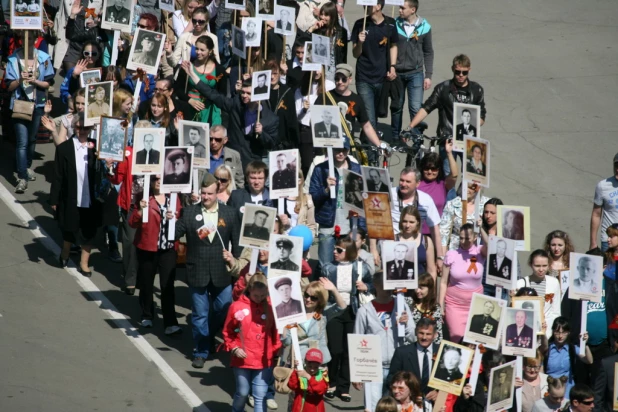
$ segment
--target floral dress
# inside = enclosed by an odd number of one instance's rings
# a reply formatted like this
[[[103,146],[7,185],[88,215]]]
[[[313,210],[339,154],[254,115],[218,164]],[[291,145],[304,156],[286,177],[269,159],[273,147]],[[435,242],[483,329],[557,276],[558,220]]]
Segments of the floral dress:
[[[188,79],[191,87],[187,94],[190,99],[195,99],[200,101],[205,105],[204,109],[196,114],[193,120],[199,122],[208,123],[212,126],[221,124],[221,112],[220,108],[210,101],[205,99],[196,88],[195,85],[191,79]],[[194,70],[202,82],[214,89],[218,80],[217,75],[216,68],[213,69],[211,73],[201,73],[194,69]]]

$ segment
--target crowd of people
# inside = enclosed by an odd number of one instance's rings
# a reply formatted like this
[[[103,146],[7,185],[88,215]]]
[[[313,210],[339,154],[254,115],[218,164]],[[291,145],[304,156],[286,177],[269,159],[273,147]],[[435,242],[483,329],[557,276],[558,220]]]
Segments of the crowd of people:
[[[375,170],[368,174],[367,186],[390,193],[394,237],[404,255],[408,247],[417,249],[418,287],[404,292],[403,311],[398,312],[393,292],[384,287],[381,240],[369,237],[367,223],[344,210],[344,174],[362,171],[358,143],[380,145],[377,121],[384,113],[391,114],[392,141],[398,141],[402,129],[416,130],[430,113],[438,109],[438,135],[454,136],[453,103],[478,105],[482,127],[487,113],[482,85],[470,80],[471,58],[461,53],[453,58],[451,79],[438,83],[423,103],[424,92],[432,88],[434,54],[431,23],[419,15],[419,0],[404,0],[396,19],[384,15],[384,0],[366,8],[366,18],[347,24],[344,0],[282,0],[279,4],[296,10],[296,24],[265,21],[260,46],[246,49],[246,60],[232,53],[232,27],[241,27],[242,19],[269,10],[268,2],[245,1],[243,10],[228,10],[224,0],[183,0],[172,14],[137,1],[130,27],[167,34],[156,75],[126,69],[132,37],[124,32],[115,44],[113,31],[101,28],[101,9],[93,14],[86,0],[74,0],[71,4],[45,5],[50,22],[40,33],[15,30],[5,40],[6,70],[2,85],[10,95],[16,148],[16,194],[24,193],[38,176],[31,170],[39,127],[48,130],[56,147],[49,199],[64,240],[57,265],[67,267],[71,253],[82,276],[92,276],[89,260],[99,228],[103,228],[109,260],[121,265],[127,296],[139,292],[140,328],[153,328],[158,324],[153,285],[158,274],[164,334],[177,335],[183,331],[175,312],[175,283],[178,268],[184,268],[191,298],[192,368],[207,368],[216,352],[218,333],[223,337],[221,349],[229,352],[236,387],[231,410],[241,412],[248,402],[256,410],[325,411],[325,398],[351,402],[351,387],[370,393],[365,409],[370,412],[431,411],[439,392],[428,384],[441,342],[462,343],[475,293],[508,300],[515,296],[540,296],[544,301],[544,319],[535,356],[523,358],[523,375],[515,380],[522,402],[505,407],[526,412],[569,410],[574,412],[614,410],[614,365],[618,360],[618,202],[618,153],[613,159],[613,175],[599,182],[595,191],[587,254],[603,257],[602,298],[582,313],[580,302],[569,298],[562,284],[576,246],[564,230],[553,231],[519,264],[516,290],[501,291],[487,282],[485,265],[503,273],[504,255],[499,252],[499,264],[486,256],[490,237],[498,235],[497,207],[519,201],[485,197],[477,183],[461,183],[462,159],[450,139],[414,167],[403,168],[390,192]],[[302,276],[302,304],[307,320],[296,324],[301,359],[293,358],[291,330],[277,328],[269,294],[269,251],[240,246],[242,216],[250,203],[278,209],[271,234],[254,218],[256,238],[282,234],[304,238],[301,267],[286,260],[293,242],[276,241],[282,260],[271,268],[298,270]],[[133,150],[137,130],[164,129],[164,147],[188,145],[208,157],[209,167],[198,169],[192,192],[175,196],[162,190],[161,174],[133,174],[133,156],[142,164],[158,163],[159,152],[152,149],[153,136],[146,134],[137,154]],[[85,110],[87,94],[79,75],[94,68],[100,71],[100,80],[113,82],[112,116],[124,120],[127,137],[124,160],[98,159],[98,133]],[[480,411],[500,392],[488,393],[491,371],[515,358],[498,350],[484,349],[476,388],[469,386],[471,371],[440,364],[445,376],[466,381],[459,396],[449,395],[440,411]],[[383,383],[351,382],[348,334],[378,335],[381,343]],[[288,149],[299,149],[298,191],[291,197],[271,199],[269,152]],[[342,147],[332,149],[333,160],[313,144],[311,110],[314,105],[334,105],[341,109]],[[319,71],[303,71],[305,47],[314,33],[330,38],[330,61]],[[252,102],[252,72],[271,69],[269,100]],[[199,146],[198,129],[191,130],[184,142],[178,140],[181,119],[209,124],[209,147]],[[57,76],[64,78],[59,88],[62,108],[53,107],[48,96]],[[283,168],[283,156],[274,185],[293,184],[296,177]],[[276,405],[275,391],[290,394],[289,405]],[[277,27],[295,27],[294,40],[277,33]],[[518,224],[513,217],[501,234],[520,241],[507,233]],[[410,124],[402,126],[406,91]],[[279,290],[292,287],[288,278],[273,285]],[[281,384],[276,368],[291,368]],[[582,315],[587,317],[587,330],[581,330]],[[61,109],[62,115],[53,119],[50,114]],[[356,64],[347,60],[349,47]]]

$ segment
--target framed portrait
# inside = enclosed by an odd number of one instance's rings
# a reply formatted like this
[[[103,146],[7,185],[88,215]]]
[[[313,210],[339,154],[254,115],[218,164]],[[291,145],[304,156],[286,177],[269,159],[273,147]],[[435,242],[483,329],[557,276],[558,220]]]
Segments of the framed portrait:
[[[306,321],[306,314],[302,296],[301,283],[301,272],[296,273],[290,273],[278,276],[268,276],[268,282],[269,296],[271,300],[272,309],[276,322],[277,329],[281,330],[287,325]]]
[[[225,7],[226,9],[235,10],[239,10],[244,11],[246,8],[246,0],[225,0]]]
[[[516,257],[515,246],[515,241],[510,239],[503,238],[490,234],[488,246],[488,259],[486,263],[486,278],[487,284],[501,287],[510,290],[516,290],[517,274],[514,270],[514,266]]]
[[[282,6],[276,3],[274,7],[275,23],[275,33],[283,35],[290,35],[295,34],[295,25],[296,17],[294,8]]]
[[[261,38],[262,30],[262,19],[258,18],[254,18],[244,17],[242,20],[242,29],[245,34],[245,47],[260,47]]]
[[[252,73],[252,91],[251,100],[252,102],[266,100],[270,99],[270,88],[271,84],[270,82],[272,70],[266,70],[264,71],[256,71]]]
[[[460,103],[453,103],[453,128],[454,132],[453,145],[453,151],[460,152],[464,152],[464,141],[465,137],[480,138],[480,106]]]
[[[497,349],[500,343],[500,333],[502,326],[504,310],[508,303],[504,300],[481,294],[474,293],[472,299],[468,315],[464,337],[464,342],[471,343],[481,343],[491,349]]]
[[[98,159],[111,159],[117,162],[123,161],[125,156],[125,149],[127,138],[127,119],[103,116],[101,118],[100,130],[98,142]]]
[[[85,87],[88,85],[101,82],[102,76],[101,68],[96,68],[98,69],[85,70],[80,73],[80,87]]]
[[[113,108],[112,106],[113,96],[113,82],[92,83],[86,87],[85,98],[85,126],[91,126],[100,123],[101,116],[106,116],[111,117]]]
[[[209,124],[207,123],[189,121],[185,120],[181,120],[179,123],[179,143],[186,147],[193,147],[193,167],[198,168],[204,168],[208,169],[210,166],[210,146],[209,142],[210,138],[209,131]]]
[[[363,217],[365,216],[363,205],[363,197],[368,195],[363,192],[363,179],[361,175],[349,170],[343,169],[343,176],[344,185],[343,194],[343,209],[347,211],[352,211]]]
[[[191,184],[194,153],[194,146],[187,147],[181,146],[166,146],[164,149],[164,161],[163,178],[161,186],[161,191],[167,193],[175,192],[182,193],[191,193],[192,188]]]
[[[322,65],[326,66],[330,64],[330,38],[326,36],[323,36],[312,33],[312,54],[313,62]]]
[[[390,195],[391,189],[391,182],[390,177],[389,170],[385,168],[374,167],[368,166],[361,166],[361,169],[364,180],[364,191],[369,192],[374,192],[389,193]]]
[[[520,206],[497,205],[497,236],[516,241],[516,251],[530,251],[530,207]]]
[[[132,172],[134,175],[155,174],[163,174],[164,157],[162,155],[164,147],[165,137],[165,128],[134,128],[132,166]]]
[[[265,21],[271,21],[275,20],[275,0],[258,0],[258,5],[256,17],[261,19]]]
[[[294,56],[293,49],[293,45],[294,47],[296,37],[296,33],[295,32],[284,36],[286,40],[285,45],[284,54],[286,61],[288,60],[292,60]]]
[[[595,256],[572,252],[570,256],[569,270],[571,273],[569,281],[569,289],[568,298],[576,300],[587,300],[591,302],[600,303],[602,296],[603,256]]]
[[[486,412],[498,412],[512,407],[514,398],[514,390],[516,361],[512,361],[502,365],[492,368],[490,372],[490,378],[488,390],[488,402]]]
[[[232,26],[232,53],[238,57],[243,58],[241,59],[246,59],[245,34],[244,31],[236,26]]]
[[[44,17],[43,0],[14,0],[9,2],[11,6],[10,11],[10,28],[14,30],[20,29],[27,30],[39,30],[43,29],[43,21]],[[29,36],[36,36],[33,32]]]
[[[115,30],[119,30],[125,33],[131,34],[133,19],[134,21],[135,0],[108,0],[102,10],[101,25],[102,29]]]
[[[265,250],[269,250],[269,241],[273,230],[275,219],[277,215],[277,209],[269,207],[248,203],[240,209],[243,216],[241,227],[241,233],[239,245],[245,247],[250,247]]]
[[[321,64],[314,62],[312,56],[312,42],[305,42],[304,50],[304,54],[302,64],[302,71],[321,71],[322,67]]]
[[[368,236],[373,239],[394,240],[395,238],[393,226],[393,222],[389,195],[385,193],[368,193],[367,197],[363,199],[363,206],[365,214]]]
[[[343,148],[343,139],[341,121],[338,107],[329,105],[312,105],[310,113],[311,117],[311,122],[313,141],[315,147],[326,147]]]
[[[414,242],[404,242],[387,240],[382,243],[381,254],[383,274],[383,284],[385,290],[391,290],[403,288],[414,289],[418,288],[418,269],[417,246]]]
[[[173,13],[175,10],[174,0],[158,0],[159,9]]]
[[[292,149],[288,150],[276,151],[269,152],[269,176],[270,198],[275,199],[298,196],[299,190],[298,184],[299,178],[299,153],[298,149]]]
[[[280,235],[272,234],[270,238],[269,257],[269,276],[274,276],[285,275],[293,273],[300,273],[301,269],[303,253],[303,238],[294,236]]]
[[[544,334],[542,328],[542,324],[545,320],[544,306],[545,302],[544,298],[539,296],[512,296],[511,299],[511,306],[514,308],[532,310],[536,313],[541,315],[536,317],[536,323],[534,329],[537,335],[540,334]],[[552,327],[549,324],[548,327]]]
[[[146,30],[138,28],[135,33],[134,40],[132,43],[128,60],[127,68],[131,70],[142,69],[147,73],[156,76],[162,52],[165,42],[166,34]]]
[[[433,363],[433,367],[428,386],[438,390],[442,390],[448,393],[458,396],[461,394],[470,365],[474,354],[474,350],[462,345],[443,340],[440,345],[436,359]]]
[[[537,345],[537,335],[535,330],[538,316],[534,310],[519,308],[505,308],[504,329],[502,335],[502,353],[506,355],[530,357],[535,357]]]
[[[463,180],[471,183],[475,183],[486,188],[489,188],[490,182],[490,146],[489,141],[477,138],[465,137],[464,142],[465,150],[463,154],[463,161],[464,165],[463,170]]]

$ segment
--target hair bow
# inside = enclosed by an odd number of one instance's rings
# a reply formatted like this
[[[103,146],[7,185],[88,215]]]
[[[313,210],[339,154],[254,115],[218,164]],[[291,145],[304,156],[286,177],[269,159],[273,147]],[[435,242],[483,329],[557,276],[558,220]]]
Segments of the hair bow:
[[[473,270],[475,274],[477,273],[478,269],[476,265],[477,261],[477,257],[476,256],[472,256],[470,260],[471,260],[470,266],[468,267],[467,272],[469,275]]]
[[[553,301],[554,293],[549,293],[545,295],[545,301],[549,303],[553,303]]]

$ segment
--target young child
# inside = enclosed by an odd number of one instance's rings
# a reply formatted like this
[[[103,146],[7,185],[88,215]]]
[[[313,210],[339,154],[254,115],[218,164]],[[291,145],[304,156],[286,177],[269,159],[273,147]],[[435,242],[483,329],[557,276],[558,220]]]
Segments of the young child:
[[[319,369],[320,365],[324,362],[322,353],[319,349],[313,348],[307,351],[305,358],[304,370],[294,370],[290,376],[288,383],[288,387],[296,394],[292,408],[292,412],[325,412],[324,395],[329,387],[327,373]]]

